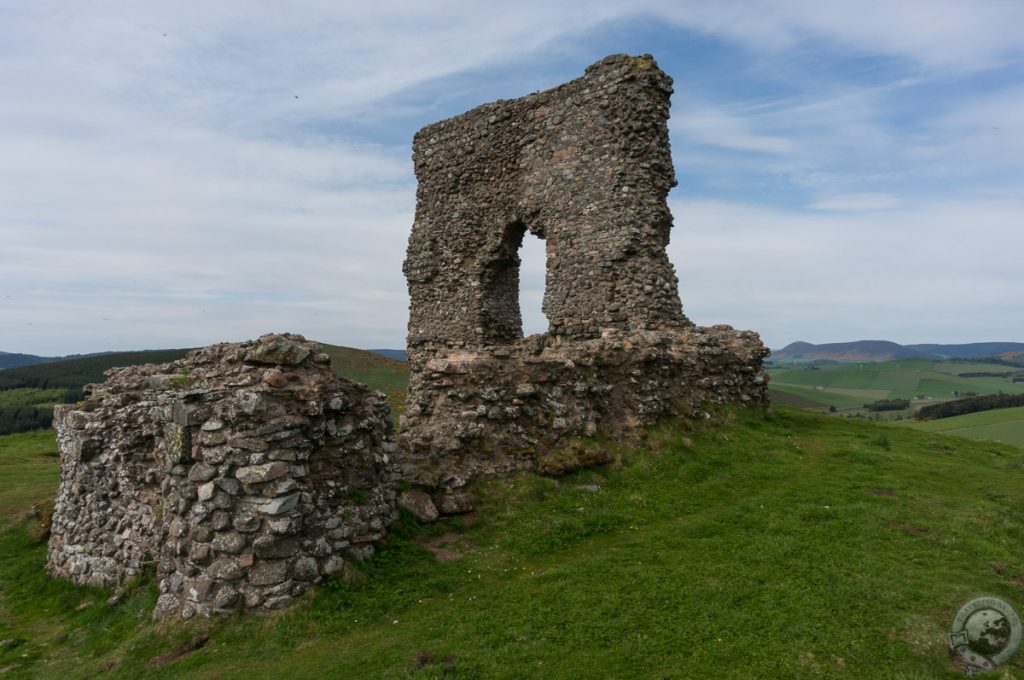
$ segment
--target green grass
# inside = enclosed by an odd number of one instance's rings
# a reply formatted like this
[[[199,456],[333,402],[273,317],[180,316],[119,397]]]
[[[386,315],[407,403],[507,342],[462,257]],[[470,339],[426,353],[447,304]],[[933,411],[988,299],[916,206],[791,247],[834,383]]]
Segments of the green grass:
[[[666,425],[651,431],[647,449],[615,449],[615,464],[553,480],[522,474],[483,484],[477,522],[461,519],[423,529],[405,517],[383,550],[365,565],[365,582],[326,582],[294,608],[278,615],[155,625],[145,615],[153,597],[152,587],[136,588],[126,603],[107,608],[100,593],[42,577],[44,546],[26,539],[23,526],[8,522],[0,533],[0,637],[25,640],[15,648],[0,648],[0,672],[9,677],[200,678],[434,678],[720,677],[735,678],[957,678],[945,651],[944,636],[960,604],[984,592],[1024,608],[1024,451],[999,444],[969,441],[854,419],[838,419],[781,408],[767,418],[741,411],[724,413],[731,423],[716,429]],[[416,540],[446,530],[457,531],[464,559],[439,564]],[[149,668],[149,659],[174,649],[198,631],[211,635],[209,645],[163,668]],[[30,441],[7,446],[11,456],[29,461]],[[1018,655],[1008,670],[1024,673],[1024,656]]]
[[[52,498],[59,480],[59,454],[53,429],[0,436],[0,522],[11,519],[29,510],[32,504]]]
[[[1024,406],[1014,408],[997,409],[947,418],[918,422],[907,422],[908,426],[921,431],[938,432],[975,439],[989,439],[1024,447]]]
[[[780,391],[770,387],[768,391],[772,404],[781,406],[785,406],[810,410],[817,410],[828,409],[828,403],[815,399],[803,394],[798,394],[791,392]]]
[[[774,379],[769,383],[774,391],[783,392],[829,406],[834,406],[838,409],[858,409],[867,401],[874,401],[871,399],[848,395],[830,388],[825,388],[821,390],[817,390],[812,387],[806,387],[776,382]]]
[[[6,390],[0,390],[0,407],[23,406],[52,406],[64,396],[66,390],[62,388],[43,389],[37,388],[18,388]]]
[[[408,363],[400,361],[365,350],[323,344],[323,350],[332,357],[332,369],[340,376],[366,384],[373,389],[389,394],[398,393],[405,393],[408,383]]]

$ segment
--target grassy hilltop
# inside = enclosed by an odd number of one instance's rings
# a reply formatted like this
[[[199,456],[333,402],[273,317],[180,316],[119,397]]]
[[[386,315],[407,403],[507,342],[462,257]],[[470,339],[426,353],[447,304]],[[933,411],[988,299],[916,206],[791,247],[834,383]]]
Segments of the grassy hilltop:
[[[326,581],[289,611],[271,615],[153,625],[148,616],[156,596],[152,580],[142,580],[117,604],[107,604],[109,593],[51,580],[42,571],[46,542],[32,538],[35,522],[21,518],[29,503],[53,494],[58,471],[52,432],[0,437],[0,641],[0,678],[383,678],[735,677],[740,678],[957,678],[945,649],[945,634],[959,606],[978,594],[993,594],[1024,608],[1024,450],[1000,444],[977,442],[856,419],[839,419],[777,407],[768,417],[740,410],[722,412],[715,427],[668,423],[651,430],[646,446],[634,449],[595,441],[614,450],[615,464],[555,479],[520,475],[482,483],[477,514],[423,527],[405,516],[383,549],[364,566],[364,578],[354,582]],[[1019,677],[1024,673],[1024,654],[1007,669]]]

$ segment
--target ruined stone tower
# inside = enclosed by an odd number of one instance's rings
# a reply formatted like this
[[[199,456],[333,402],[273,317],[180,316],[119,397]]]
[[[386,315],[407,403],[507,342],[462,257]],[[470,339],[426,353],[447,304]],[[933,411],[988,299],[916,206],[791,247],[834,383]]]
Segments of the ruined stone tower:
[[[545,451],[574,435],[627,434],[662,415],[695,412],[707,403],[766,401],[761,361],[767,352],[754,333],[738,333],[727,326],[698,329],[682,313],[675,274],[666,254],[672,220],[666,197],[675,182],[667,128],[672,81],[649,56],[615,55],[589,66],[583,77],[547,91],[508,101],[498,101],[422,129],[414,139],[414,163],[418,182],[416,215],[404,267],[411,299],[408,341],[411,378],[401,440],[409,454],[405,473],[428,485],[457,486],[475,472],[542,465]],[[526,230],[546,241],[547,265],[543,310],[550,324],[547,333],[524,340],[519,305],[519,248]]]

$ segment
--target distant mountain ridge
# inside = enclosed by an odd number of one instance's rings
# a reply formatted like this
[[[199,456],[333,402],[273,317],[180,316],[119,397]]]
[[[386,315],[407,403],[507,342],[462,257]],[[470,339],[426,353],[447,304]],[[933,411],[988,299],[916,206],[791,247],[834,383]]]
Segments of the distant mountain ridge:
[[[772,350],[770,360],[780,362],[805,362],[826,360],[845,362],[871,362],[910,358],[917,358],[937,360],[946,359],[975,359],[1009,354],[1013,355],[1024,354],[1024,342],[987,342],[956,344],[921,344],[905,345],[883,340],[862,340],[852,342],[815,344],[799,341],[792,343],[781,349]]]

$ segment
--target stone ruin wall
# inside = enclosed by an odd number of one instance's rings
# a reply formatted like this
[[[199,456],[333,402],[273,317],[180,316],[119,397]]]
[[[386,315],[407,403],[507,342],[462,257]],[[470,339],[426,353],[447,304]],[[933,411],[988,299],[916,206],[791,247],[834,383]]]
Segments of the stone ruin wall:
[[[682,314],[676,278],[665,251],[672,221],[665,197],[676,182],[669,148],[667,123],[672,82],[649,58],[619,55],[593,64],[582,78],[544,92],[509,101],[499,101],[424,128],[414,137],[413,158],[418,183],[416,215],[404,267],[411,297],[408,346],[414,358],[442,349],[513,343],[523,337],[519,301],[519,248],[527,230],[546,241],[547,271],[543,307],[552,335],[592,337],[607,327],[630,330],[677,328],[692,325]]]
[[[675,275],[665,251],[672,222],[665,197],[675,182],[666,129],[672,82],[649,58],[618,55],[593,64],[582,78],[548,91],[487,105],[423,129],[414,140],[418,208],[404,267],[411,297],[408,345],[411,382],[397,445],[383,396],[334,375],[318,346],[294,335],[269,335],[248,343],[212,345],[166,365],[112,369],[84,402],[55,410],[62,469],[47,559],[50,573],[81,583],[118,589],[153,564],[160,584],[156,618],[281,608],[320,579],[370,554],[403,507],[426,521],[471,509],[473,497],[461,489],[473,476],[523,468],[555,474],[575,465],[555,455],[579,436],[633,437],[646,424],[666,415],[700,416],[713,403],[767,404],[763,346],[756,334],[725,327],[698,328],[683,315]],[[519,305],[519,247],[527,231],[547,241],[545,308],[549,332],[523,339]],[[602,463],[599,447],[579,455],[575,464]],[[427,488],[422,490],[398,490],[407,481]]]
[[[263,610],[283,607],[325,575],[347,569],[346,560],[365,558],[396,516],[397,467],[388,408],[381,396],[331,373],[328,356],[299,336],[270,335],[250,343],[213,345],[172,363],[114,369],[81,405],[60,407],[54,417],[61,451],[62,471],[47,559],[49,572],[89,585],[119,588],[150,564],[155,565],[161,593],[154,616],[222,613],[238,609]]]
[[[414,161],[418,182],[416,216],[404,266],[411,300],[408,342],[411,377],[401,435],[405,476],[427,486],[460,487],[475,473],[544,466],[545,452],[575,436],[608,435],[627,438],[661,416],[698,414],[710,403],[768,403],[762,361],[767,352],[756,334],[721,326],[698,328],[683,315],[674,272],[666,253],[672,221],[666,198],[675,181],[667,127],[672,81],[650,58],[616,55],[592,65],[581,78],[545,92],[486,105],[420,130],[414,141]],[[524,339],[519,306],[519,247],[527,231],[546,241],[547,267],[543,310],[549,321],[548,332]]]

